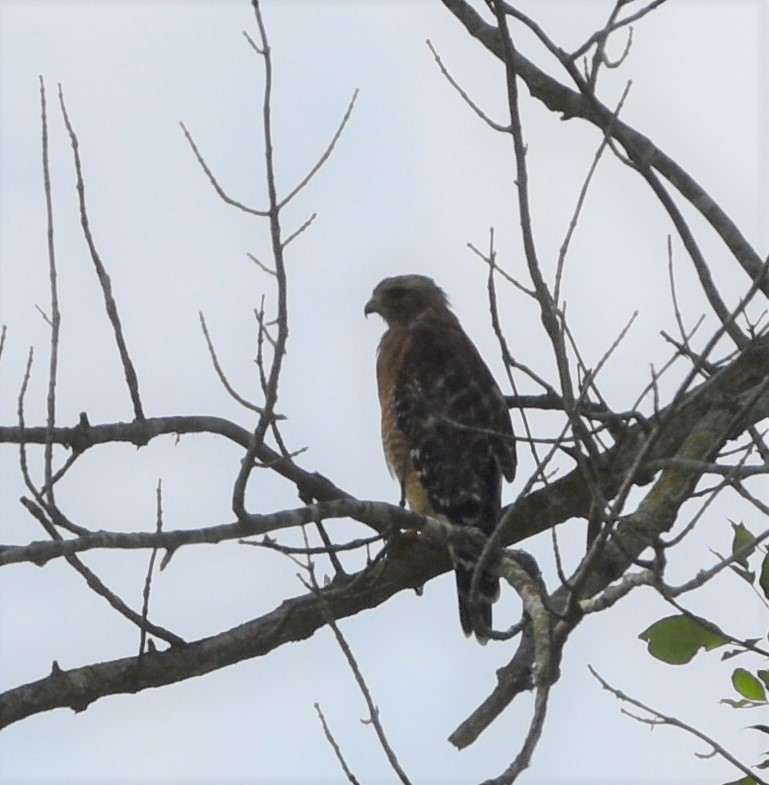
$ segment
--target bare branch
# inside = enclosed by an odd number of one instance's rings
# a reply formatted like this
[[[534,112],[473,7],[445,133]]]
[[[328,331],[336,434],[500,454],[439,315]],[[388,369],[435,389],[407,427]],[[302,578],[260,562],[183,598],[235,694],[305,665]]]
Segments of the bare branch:
[[[153,548],[149,561],[143,592],[142,621],[146,624],[148,620],[148,616],[152,577],[158,550],[157,548]],[[156,491],[156,534],[162,533],[163,521],[162,498],[162,481],[159,479]],[[147,641],[147,629],[144,625],[141,630],[140,638],[139,657],[144,654]]]
[[[678,417],[667,419],[665,433],[655,441],[650,459],[666,454],[696,457],[689,451],[696,445],[714,445],[712,433],[731,432],[760,414],[756,410],[738,412],[741,402],[749,403],[755,390],[764,383],[769,356],[769,338],[759,339],[742,356],[676,403]],[[215,669],[244,657],[263,654],[284,642],[305,637],[323,623],[322,613],[307,599],[287,602],[267,616],[222,635],[167,652],[146,654],[142,661],[142,687],[158,686]],[[5,695],[3,721],[10,722],[57,705],[85,705],[100,696],[122,691],[136,692],[135,659],[122,660],[56,675],[28,687],[20,687]],[[406,586],[418,586],[451,566],[444,552],[441,557],[424,541],[414,543],[401,558],[381,560],[371,569],[351,578],[327,596],[336,619],[376,605]],[[654,502],[620,523],[615,537],[602,552],[597,568],[581,590],[582,598],[600,592],[614,575],[621,575],[658,529],[668,526],[675,514],[675,504],[668,509],[670,498],[656,490],[648,497]],[[582,516],[590,508],[581,473],[577,470],[520,500],[508,522],[506,542],[518,540],[568,518]],[[153,435],[182,426],[199,430],[206,424],[231,437],[248,441],[249,434],[215,418],[169,418],[136,423],[89,427],[85,429],[54,429],[53,439],[65,438],[86,445],[118,437],[123,441],[133,442],[138,427],[151,427]],[[511,691],[528,688],[534,651],[532,637],[525,631],[515,658],[515,668],[501,672],[499,690],[483,713],[472,719],[470,732],[464,734],[462,747],[479,734],[509,701]],[[623,478],[650,426],[644,423],[628,429],[623,445],[609,452],[601,462],[603,492],[608,496]],[[382,524],[418,528],[422,518],[390,505],[381,506]],[[45,442],[45,429],[0,429],[0,440]],[[360,513],[370,526],[377,511],[362,504],[343,509],[351,518]],[[334,508],[321,508],[302,512],[307,522],[322,518]],[[169,534],[141,533],[147,547],[164,547],[158,539]],[[425,519],[426,531],[440,532],[439,523]],[[669,467],[666,472],[685,472],[678,467]],[[55,542],[44,546],[66,547]],[[312,606],[317,612],[306,615]]]
[[[603,689],[611,693],[619,700],[636,707],[650,715],[652,719],[646,719],[633,715],[629,715],[641,722],[654,726],[665,725],[679,728],[696,737],[711,747],[714,753],[728,762],[744,774],[752,781],[760,785],[768,785],[766,781],[762,779],[748,767],[728,752],[724,747],[708,736],[691,725],[671,716],[661,713],[611,686],[589,665],[588,667],[591,673],[601,685]]]
[[[226,193],[209,167],[193,138],[191,134],[184,123],[180,121],[180,126],[197,160],[216,192],[225,203],[252,215],[260,217],[268,217],[268,211],[253,208],[231,197]]]
[[[249,258],[264,272],[274,277],[276,276],[275,270],[271,268],[262,263],[256,256],[250,253],[247,253],[248,258]]]
[[[676,457],[650,462],[647,467],[654,470],[676,465],[683,468],[695,469],[704,474],[712,474],[739,479],[744,479],[755,476],[769,474],[769,465],[725,465],[713,462],[701,461]]]
[[[256,541],[239,539],[237,543],[251,546],[264,548],[288,555],[330,555],[365,548],[377,542],[382,541],[382,536],[378,535],[365,538],[360,538],[344,543],[336,544],[324,541],[323,546],[309,547],[303,547],[287,546],[277,542],[266,535],[262,539]]]
[[[206,322],[203,313],[199,311],[199,317],[202,329],[213,365],[218,376],[223,385],[232,398],[246,408],[256,412],[260,414],[264,411],[262,407],[258,406],[239,395],[230,384],[218,360],[218,358],[208,331]],[[284,415],[274,414],[275,419],[285,419]]]
[[[285,248],[295,239],[300,235],[314,222],[317,217],[317,213],[312,213],[312,215],[283,241],[283,248]]]
[[[610,136],[606,132],[594,156],[584,181],[567,231],[560,249],[556,270],[553,299],[557,304],[560,300],[560,291],[563,268],[570,243],[578,222],[587,194],[590,185],[603,153],[610,141]],[[618,117],[629,92],[632,83],[628,82],[614,112],[614,118]]]
[[[370,691],[349,645],[336,622],[315,578],[314,569],[310,566],[310,583],[306,584],[311,591],[319,600],[327,623],[331,630],[347,662],[367,706],[369,714],[367,724],[371,724],[392,769],[403,785],[411,785],[410,780],[402,768],[388,740],[379,717],[379,710],[374,702]]]
[[[634,165],[650,186],[670,217],[693,263],[703,290],[711,306],[737,347],[743,348],[748,344],[748,339],[737,326],[731,312],[724,302],[712,278],[710,271],[702,253],[683,215],[667,191],[649,165],[634,158]],[[759,275],[765,277],[765,269]]]
[[[582,612],[586,614],[599,612],[612,607],[620,600],[627,596],[632,590],[640,586],[647,586],[654,585],[658,578],[652,570],[645,569],[638,572],[626,573],[619,582],[610,585],[602,592],[594,597],[581,600],[579,604]]]
[[[332,749],[348,781],[353,785],[361,785],[352,773],[343,756],[340,747],[334,738],[318,703],[313,704],[323,728],[324,734]]]
[[[541,736],[544,725],[550,688],[548,684],[536,688],[534,714],[530,723],[525,740],[520,751],[508,769],[495,779],[487,781],[484,785],[508,785],[516,781],[519,775],[529,767],[534,750]]]
[[[634,161],[647,163],[674,185],[679,191],[702,215],[719,235],[751,280],[756,280],[763,272],[763,262],[735,224],[705,190],[683,169],[648,138],[620,120],[613,121],[611,111],[592,95],[572,90],[544,72],[519,53],[514,52],[515,71],[526,83],[532,95],[553,111],[561,112],[565,118],[581,118],[604,130],[611,129],[611,136],[621,143]],[[444,5],[465,27],[470,35],[477,39],[495,56],[505,62],[504,38],[495,26],[486,22],[465,0],[440,0]],[[577,84],[584,85],[584,81],[567,55],[560,60]],[[763,280],[760,289],[769,295],[769,281]],[[660,4],[649,3],[649,10]]]
[[[47,222],[47,246],[49,265],[49,277],[51,312],[50,324],[51,328],[46,425],[47,434],[44,453],[44,466],[45,492],[49,506],[55,506],[53,475],[53,444],[50,435],[56,421],[56,390],[61,316],[58,298],[57,273],[54,240],[53,213],[49,159],[48,126],[45,84],[40,76],[43,175]]]
[[[159,436],[175,434],[211,433],[221,436],[244,448],[248,448],[251,438],[249,431],[224,418],[204,415],[159,417],[125,423],[115,423],[91,426],[83,413],[79,426],[54,428],[51,437],[55,443],[69,447],[79,454],[92,447],[112,443],[145,444]],[[320,474],[306,471],[297,466],[291,459],[281,455],[266,445],[262,445],[256,452],[255,459],[295,484],[302,494],[310,498],[325,500],[341,498],[350,498],[350,494],[342,490]],[[27,444],[45,444],[46,429],[39,427],[16,427],[0,426],[0,443]]]
[[[596,475],[605,498],[624,493],[641,476],[641,459],[653,460],[679,425],[687,424],[671,455],[708,461],[738,427],[744,428],[746,415],[756,416],[755,405],[769,381],[764,373],[769,356],[769,337],[752,345],[733,363],[687,396],[685,405],[680,401],[661,411],[651,422],[656,434],[649,437],[649,425],[627,430],[623,443],[607,453],[614,455],[613,469],[622,471],[612,476],[617,485],[608,486],[605,476]],[[702,474],[695,469],[671,466],[664,470],[634,512],[619,519],[615,527],[604,529],[567,585],[556,590],[548,600],[548,607],[567,611],[581,600],[594,596],[627,570],[644,550],[673,525],[680,509]],[[532,687],[531,672],[535,649],[533,636],[524,632],[519,647],[510,663],[497,671],[497,685],[491,694],[451,736],[452,743],[463,748],[473,742],[517,695]],[[540,495],[547,497],[564,484],[566,477],[518,501],[502,518],[499,528],[505,533],[502,542],[515,539],[514,527],[528,519],[519,517],[524,506]],[[700,397],[710,385],[735,382],[734,391],[749,379],[748,387],[726,404],[699,411]],[[571,491],[581,499],[581,518],[590,515],[592,498],[578,467],[568,477],[580,485]],[[561,646],[575,621],[566,616],[555,625],[554,636]],[[629,464],[619,458],[620,454],[630,459]],[[639,440],[631,438],[634,431]]]
[[[356,88],[340,123],[330,142],[321,156],[305,177],[301,180],[299,184],[286,195],[276,206],[280,209],[287,205],[312,179],[330,157],[350,118],[360,91]],[[292,235],[290,239],[285,242],[286,246],[295,235]],[[260,52],[264,56],[266,52]]]
[[[79,143],[66,109],[61,85],[59,85],[59,101],[63,118],[69,135],[75,164],[81,223],[82,228],[104,297],[105,306],[114,334],[134,410],[134,415],[137,420],[145,419],[139,392],[138,381],[135,369],[127,349],[117,309],[117,305],[112,292],[112,283],[95,245],[91,230],[86,207],[84,182],[79,151]]]
[[[436,62],[443,76],[456,91],[477,116],[492,128],[493,130],[506,133],[510,132],[510,126],[504,126],[494,121],[487,115],[478,106],[452,76],[444,64],[441,58],[433,46],[431,41],[427,38],[426,43]]]
[[[207,543],[211,544],[298,527],[320,520],[350,518],[365,524],[379,532],[388,532],[395,528],[421,529],[436,524],[429,519],[385,502],[360,501],[352,498],[344,498],[266,514],[248,514],[238,521],[193,529],[168,530],[160,532],[116,532],[103,529],[74,538],[53,542],[41,541],[22,546],[0,546],[0,566],[13,563],[30,562],[41,565],[52,559],[97,549],[131,550],[152,548],[174,551],[183,546]],[[26,505],[32,512],[29,501]],[[359,541],[358,546],[367,544]]]
[[[694,578],[676,587],[665,586],[662,593],[668,597],[676,597],[699,588],[716,576],[726,568],[750,555],[760,543],[769,539],[769,528],[756,537],[752,542],[738,549],[728,557],[721,559],[712,567],[706,570],[700,570]]]
[[[277,196],[271,115],[272,75],[272,63],[271,52],[258,0],[251,0],[260,37],[259,51],[264,63],[264,81],[262,111],[262,118],[266,172],[265,176],[269,207],[267,213],[269,221],[271,245],[278,291],[277,296],[277,314],[278,334],[275,342],[271,367],[264,389],[265,395],[264,409],[260,416],[233,487],[232,498],[232,510],[239,519],[247,514],[245,507],[245,492],[256,454],[262,446],[267,429],[274,423],[273,414],[277,401],[279,380],[288,337],[287,281],[280,216],[281,205]]]
[[[74,551],[62,553],[63,557],[81,576],[92,591],[103,598],[121,615],[141,629],[150,633],[174,646],[182,646],[186,643],[184,639],[169,631],[143,618],[126,604],[117,594],[110,590],[96,574],[78,559]],[[43,527],[55,543],[73,542],[73,540],[64,540],[53,524],[48,521],[42,509],[25,497],[20,500],[24,506]]]
[[[69,707],[77,711],[85,710],[90,703],[108,695],[137,692],[144,689],[170,684],[207,673],[247,659],[265,655],[286,643],[306,639],[326,623],[324,610],[313,592],[286,600],[271,612],[221,633],[161,652],[149,651],[142,658],[130,657],[64,671],[58,669],[45,678],[7,691],[0,696],[0,728],[34,714],[58,707]],[[435,575],[451,567],[445,554],[437,555],[435,547],[426,542],[416,542],[398,559],[380,560],[344,582],[330,584],[320,589],[333,617],[337,619],[352,615],[367,607],[375,607],[406,587],[418,587]],[[410,516],[405,511],[394,508],[400,514]]]

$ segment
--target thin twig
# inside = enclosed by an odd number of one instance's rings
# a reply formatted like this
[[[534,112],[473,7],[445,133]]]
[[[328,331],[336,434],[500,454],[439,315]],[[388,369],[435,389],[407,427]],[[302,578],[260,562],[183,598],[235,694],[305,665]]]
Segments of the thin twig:
[[[674,314],[681,338],[683,346],[689,348],[687,334],[681,313],[677,295],[673,262],[673,256],[672,237],[668,233],[667,238],[668,272],[672,302],[674,310]]]
[[[250,432],[229,420],[220,417],[205,415],[148,418],[142,421],[104,423],[92,426],[83,415],[75,427],[55,427],[53,434],[54,441],[80,454],[93,447],[113,443],[144,444],[165,435],[175,435],[208,433],[220,436],[242,448],[247,448],[251,437]],[[256,456],[261,466],[267,466],[296,485],[301,494],[306,494],[319,501],[343,498],[351,498],[351,494],[343,490],[319,473],[307,471],[266,445],[262,445]],[[0,443],[25,444],[45,444],[46,427],[0,426]]]
[[[326,555],[327,555],[336,575],[339,576],[345,576],[346,572],[342,566],[341,562],[337,555],[338,550],[332,542],[321,520],[316,520],[315,524],[324,546]]]
[[[379,709],[375,704],[361,671],[349,645],[340,630],[332,614],[329,606],[317,583],[312,565],[309,566],[310,581],[307,588],[313,591],[322,607],[326,622],[332,631],[337,642],[352,672],[356,682],[368,708],[369,714],[368,722],[374,729],[378,739],[391,767],[403,785],[411,785],[410,780],[402,768],[393,749],[389,743],[379,717]]]
[[[634,160],[634,165],[650,186],[672,221],[693,263],[702,288],[709,303],[721,322],[725,331],[739,349],[743,349],[750,341],[738,327],[730,310],[723,300],[716,286],[704,257],[685,218],[660,180],[647,163]]]
[[[593,54],[591,67],[588,76],[588,89],[591,93],[595,94],[600,66],[606,62],[606,45],[611,32],[612,25],[614,24],[623,4],[623,0],[616,0],[614,7],[611,12],[608,20],[603,29],[603,34],[598,36],[596,40],[595,50]]]
[[[342,754],[341,750],[330,729],[318,703],[313,704],[323,728],[324,734],[332,749],[344,773],[351,785],[361,785],[349,768]]]
[[[751,641],[739,638],[730,634],[709,620],[696,614],[684,607],[676,600],[665,592],[667,587],[663,586],[660,590],[660,594],[666,602],[674,608],[682,615],[703,627],[712,631],[723,638],[727,642],[765,658],[769,658],[769,650],[760,647]]]
[[[508,103],[511,118],[510,131],[514,146],[516,179],[521,231],[527,267],[535,289],[540,308],[540,316],[543,326],[552,346],[562,392],[566,405],[566,412],[577,442],[583,444],[588,453],[595,461],[597,450],[591,435],[574,411],[575,396],[564,339],[563,320],[542,274],[534,242],[532,218],[529,201],[528,172],[526,161],[526,149],[520,117],[516,65],[518,55],[509,30],[503,0],[487,0],[495,15],[502,48],[502,59],[505,65]],[[586,462],[580,460],[579,467],[586,467]]]
[[[359,92],[360,91],[356,88],[340,123],[330,142],[323,153],[315,164],[295,188],[290,191],[277,205],[279,209],[288,204],[312,179],[325,163],[331,155],[345,128],[352,114]],[[290,240],[287,240],[285,244],[287,245]]]
[[[260,217],[268,217],[268,211],[253,208],[229,196],[224,190],[208,165],[189,131],[184,123],[180,121],[180,126],[194,154],[196,159],[206,175],[214,189],[224,202],[245,212]]]
[[[263,412],[263,408],[242,397],[232,386],[226,376],[220,364],[207,327],[204,315],[200,310],[199,318],[210,356],[216,372],[222,384],[231,397],[247,409],[254,411],[260,414]],[[285,417],[281,415],[273,415],[277,418],[284,419]]]
[[[306,230],[307,230],[317,217],[317,213],[313,212],[311,216],[283,241],[283,248],[285,249],[289,244]]]
[[[647,467],[653,470],[675,466],[696,470],[704,474],[713,474],[731,478],[744,479],[755,476],[769,474],[769,465],[726,465],[713,462],[695,460],[673,456],[673,457],[650,462]]]
[[[79,143],[66,109],[61,84],[58,85],[59,101],[63,117],[70,139],[75,165],[82,231],[85,237],[104,298],[106,311],[113,330],[136,419],[141,420],[145,418],[139,393],[138,380],[133,363],[128,352],[112,289],[111,279],[103,263],[95,245],[86,208],[85,188],[79,151]]]
[[[276,551],[285,555],[330,555],[341,552],[346,552],[366,547],[367,548],[374,543],[382,540],[382,535],[377,535],[365,538],[361,538],[338,544],[324,542],[323,546],[305,547],[287,546],[279,543],[266,535],[259,541],[238,539],[238,544],[260,547]]]
[[[495,779],[487,781],[484,785],[510,785],[517,780],[519,775],[529,767],[533,753],[541,736],[546,715],[550,685],[541,685],[536,689],[534,713],[521,749],[508,769]]]
[[[115,593],[108,588],[94,572],[84,564],[72,553],[63,553],[64,558],[85,580],[89,588],[104,599],[119,613],[138,627],[167,642],[172,646],[182,646],[187,643],[183,638],[153,623],[143,619],[141,615],[132,609]],[[62,536],[47,519],[42,509],[26,497],[22,497],[21,502],[43,527],[52,539],[62,542]]]
[[[102,582],[97,575],[82,563],[74,553],[61,553],[66,560],[85,580],[90,589],[103,598],[119,613],[138,626],[165,640],[172,646],[186,644],[182,638],[142,618],[136,613]],[[35,497],[38,504],[23,496],[19,501],[42,526],[54,542],[60,546],[73,540],[65,541],[55,525],[46,517],[46,513],[50,513],[60,526],[62,516],[55,504],[48,505],[32,482],[29,472],[26,454],[26,445],[23,439],[20,443],[20,466],[26,484]],[[24,432],[24,400],[31,373],[33,353],[30,349],[24,376],[19,395],[17,408],[20,427]],[[50,431],[46,429],[46,439]],[[80,529],[78,533],[82,534],[84,530]],[[66,526],[71,531],[74,527]]]
[[[502,268],[496,262],[496,254],[493,259],[481,251],[472,242],[467,242],[467,247],[487,265],[492,265],[494,272],[498,273],[501,277],[520,291],[536,301],[536,292],[528,288]],[[491,227],[489,231],[493,237],[494,227]]]
[[[436,62],[443,76],[456,91],[477,116],[487,124],[494,130],[500,132],[508,133],[510,130],[510,126],[505,126],[494,121],[486,114],[480,108],[470,97],[467,93],[452,76],[444,64],[441,58],[435,49],[431,41],[427,38],[426,43]]]
[[[562,244],[559,251],[555,277],[553,299],[557,304],[560,300],[561,282],[565,260],[571,240],[576,228],[587,194],[590,185],[604,151],[609,143],[610,139],[609,129],[606,129],[583,182],[572,217]],[[628,81],[614,113],[615,118],[618,117],[631,87],[632,82]]]
[[[594,45],[601,39],[621,28],[641,19],[643,17],[667,1],[665,0],[654,0],[644,8],[622,19],[615,22],[608,30],[605,28],[598,31],[592,35],[579,47],[570,54],[570,59],[575,60],[581,57]]]
[[[66,519],[55,503],[51,505],[44,497],[48,495],[48,486],[54,483],[56,477],[52,477],[51,482],[42,489],[38,489],[32,480],[27,459],[26,445],[27,445],[25,421],[24,416],[24,401],[28,385],[30,380],[34,354],[32,346],[30,348],[22,382],[17,401],[17,412],[20,436],[18,441],[20,470],[26,486],[32,494],[40,508],[48,514],[54,524],[78,536],[82,536],[89,533],[87,529],[77,526]],[[40,442],[44,444],[56,441],[54,430],[47,426],[42,431]],[[71,462],[67,462],[62,472]]]
[[[53,472],[53,445],[52,434],[56,418],[56,390],[61,316],[58,298],[57,273],[54,240],[53,210],[51,188],[49,156],[48,125],[45,85],[42,77],[39,76],[41,107],[43,175],[47,222],[47,246],[48,256],[51,312],[50,325],[51,329],[47,403],[46,436],[44,451],[44,484],[47,502],[50,507],[55,507]]]
[[[393,528],[416,529],[425,527],[430,519],[388,503],[363,501],[347,497],[264,514],[252,514],[232,523],[217,524],[196,529],[182,529],[160,532],[119,532],[102,530],[55,542],[39,541],[25,545],[0,547],[0,566],[14,563],[29,562],[41,565],[52,559],[96,549],[132,550],[149,548],[176,550],[186,545],[211,544],[251,536],[258,536],[314,523],[318,520],[349,518],[364,524],[381,534],[391,532]]]
[[[266,170],[265,175],[269,206],[268,211],[271,245],[278,291],[277,296],[277,315],[278,333],[275,342],[271,366],[265,385],[265,403],[234,484],[232,496],[232,508],[238,518],[245,516],[245,492],[256,454],[262,445],[268,428],[274,422],[273,415],[278,396],[278,386],[289,333],[288,316],[287,280],[280,217],[281,206],[277,194],[272,128],[271,107],[273,76],[271,52],[258,0],[251,0],[260,37],[260,53],[264,63],[264,81],[262,111],[263,138]]]
[[[664,725],[680,728],[699,739],[711,747],[714,754],[718,755],[731,764],[758,785],[768,785],[766,781],[762,779],[748,767],[732,755],[721,745],[698,729],[674,717],[663,714],[624,693],[608,684],[595,670],[592,666],[588,665],[590,672],[601,685],[603,689],[609,692],[619,700],[627,703],[640,709],[650,715],[654,719],[645,719],[631,714],[627,715],[639,721],[653,726]]]
[[[275,277],[276,274],[274,270],[261,262],[255,255],[249,252],[250,253],[245,254],[264,272],[271,276]]]
[[[143,595],[142,618],[146,625],[148,620],[148,616],[152,577],[158,550],[156,546],[151,553],[144,585]],[[162,532],[163,524],[162,493],[162,481],[158,480],[156,492],[156,526],[155,530],[158,535]],[[147,631],[144,625],[141,630],[140,637],[139,658],[144,654],[147,641]]]

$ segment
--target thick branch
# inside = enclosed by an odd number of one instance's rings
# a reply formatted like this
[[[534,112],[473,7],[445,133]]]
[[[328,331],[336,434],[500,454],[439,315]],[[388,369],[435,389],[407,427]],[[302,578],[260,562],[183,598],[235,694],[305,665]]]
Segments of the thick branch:
[[[81,710],[102,695],[129,693],[190,678],[251,657],[261,656],[287,642],[307,638],[325,623],[323,610],[315,597],[307,596],[288,600],[268,614],[226,632],[173,650],[145,655],[141,662],[128,658],[63,672],[57,670],[42,680],[10,690],[0,698],[0,726],[43,711],[66,706]],[[674,416],[664,409],[650,424],[665,418],[665,426],[648,457],[652,461],[676,456],[708,460],[728,440],[767,415],[766,370],[769,365],[769,336],[752,343],[746,352],[678,402]],[[398,538],[391,544],[388,556],[347,581],[333,583],[322,590],[336,619],[377,606],[405,588],[415,588],[451,568],[448,556],[430,537],[421,537],[399,546]],[[663,472],[642,506],[621,522],[616,537],[609,542],[579,594],[585,597],[595,594],[621,574],[659,532],[670,526],[684,497],[672,473],[682,471],[687,488],[696,481],[696,473],[675,463]],[[590,509],[590,493],[579,468],[568,475],[518,501],[508,518],[504,542],[510,544],[573,517],[584,517]],[[53,440],[72,445],[87,437],[92,445],[114,440],[132,442],[138,437],[168,433],[210,430],[236,439],[250,439],[250,434],[227,421],[214,418],[164,418],[137,423],[53,430]],[[533,638],[527,627],[511,665],[499,671],[499,684],[490,698],[451,738],[456,745],[467,746],[519,692],[531,687],[531,667],[535,659]],[[596,473],[608,498],[618,488],[648,432],[646,423],[629,427],[623,442],[602,456]],[[420,517],[387,505],[374,505],[367,511],[363,502],[348,501],[349,512],[370,515],[376,507],[386,508],[395,525],[407,525]],[[25,429],[26,441],[45,444],[45,428]],[[21,435],[17,428],[0,429],[0,440],[19,442]],[[312,482],[314,477],[287,463],[297,480]],[[563,630],[556,629],[553,646],[562,645]],[[153,547],[159,534],[146,533],[148,547]],[[550,602],[566,599],[558,594]],[[329,488],[321,481],[318,491]]]
[[[156,417],[125,423],[104,424],[91,426],[82,414],[80,423],[74,427],[59,427],[51,429],[51,442],[72,448],[77,453],[97,445],[112,443],[128,443],[140,446],[159,436],[174,434],[208,433],[222,436],[247,449],[252,439],[251,432],[224,418],[209,415]],[[263,464],[295,484],[303,498],[310,498],[322,501],[343,498],[351,498],[350,494],[339,488],[322,475],[301,469],[289,458],[282,456],[263,443],[256,452],[256,458]],[[0,444],[45,444],[46,427],[33,427],[22,429],[16,426],[0,426]]]
[[[121,532],[101,530],[70,539],[36,541],[23,546],[0,546],[0,566],[14,563],[31,562],[40,566],[53,559],[87,551],[100,549],[121,550],[160,549],[173,551],[183,546],[206,543],[212,544],[299,527],[322,520],[349,518],[366,524],[381,534],[400,528],[424,528],[422,516],[383,502],[370,502],[344,498],[268,514],[247,514],[236,522],[198,528],[148,532]]]
[[[620,519],[617,529],[581,580],[577,600],[592,597],[624,574],[645,549],[674,525],[680,507],[689,497],[707,464],[725,443],[768,414],[767,399],[769,356],[769,337],[764,337],[750,346],[746,352],[680,401],[664,410],[649,422],[665,424],[647,458],[658,461],[660,455],[688,459],[682,463],[674,461],[662,472],[635,512]],[[511,662],[497,672],[498,684],[486,700],[449,738],[460,749],[471,744],[513,699],[516,695],[532,686],[531,672],[535,659],[532,635],[525,635]],[[629,430],[626,440],[604,455],[608,462],[597,475],[608,498],[614,495],[636,452],[643,444],[644,436],[640,425]],[[573,488],[572,508],[579,517],[587,514],[590,501],[587,487],[578,485]],[[556,591],[550,598],[550,607],[566,610],[572,604],[572,590],[570,582]],[[574,618],[566,618],[555,626],[552,645],[555,650],[562,646],[574,626]],[[575,470],[561,482],[579,480],[579,470]],[[552,487],[537,493],[546,494]],[[581,500],[582,509],[576,513]]]
[[[580,118],[590,122],[621,143],[634,161],[653,167],[679,190],[682,195],[700,212],[722,239],[752,281],[760,278],[763,272],[763,261],[726,213],[692,177],[648,138],[614,116],[613,112],[592,96],[588,97],[565,86],[539,69],[517,51],[514,56],[516,72],[526,83],[533,97],[541,101],[552,111],[561,113],[566,118]],[[501,61],[505,60],[504,49],[496,27],[488,23],[464,0],[441,0],[465,27],[467,31]],[[762,280],[761,290],[769,296],[769,281]]]
[[[140,658],[131,657],[63,671],[55,663],[51,674],[43,679],[9,690],[0,697],[0,728],[40,712],[66,707],[82,712],[97,698],[115,694],[136,693],[147,688],[163,686],[204,674],[246,659],[265,655],[283,644],[308,638],[324,624],[329,611],[338,619],[375,607],[406,587],[419,587],[426,580],[448,568],[449,564],[445,553],[425,539],[411,544],[401,557],[382,560],[340,586],[333,583],[322,589],[322,603],[313,593],[287,600],[271,612],[220,634],[160,652],[148,652]]]

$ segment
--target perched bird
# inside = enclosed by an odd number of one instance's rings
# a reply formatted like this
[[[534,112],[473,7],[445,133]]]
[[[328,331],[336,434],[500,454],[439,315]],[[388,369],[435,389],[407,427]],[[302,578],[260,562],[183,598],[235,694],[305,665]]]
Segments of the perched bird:
[[[378,346],[377,371],[383,447],[389,468],[401,485],[401,503],[407,500],[412,510],[462,526],[474,527],[487,534],[492,532],[500,516],[502,477],[512,482],[516,468],[515,442],[507,405],[486,364],[450,309],[447,295],[429,277],[413,274],[387,278],[377,285],[363,313],[379,313],[389,326]],[[473,634],[485,644],[492,621],[491,605],[499,596],[499,578],[486,572],[480,577],[478,603],[474,613],[470,606],[470,588],[476,561],[473,555],[453,548],[461,627],[467,636]]]

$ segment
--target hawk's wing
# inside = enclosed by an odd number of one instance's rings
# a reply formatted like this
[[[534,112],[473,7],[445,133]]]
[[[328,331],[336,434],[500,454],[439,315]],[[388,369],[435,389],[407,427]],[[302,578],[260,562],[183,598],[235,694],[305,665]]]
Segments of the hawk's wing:
[[[488,534],[496,524],[499,511],[502,475],[512,481],[516,466],[515,444],[508,408],[496,383],[475,347],[459,326],[439,322],[414,325],[393,393],[397,426],[404,436],[414,468],[434,508],[455,523],[475,526]]]
[[[502,394],[475,347],[456,322],[436,321],[413,325],[394,389],[394,409],[397,428],[403,436],[413,470],[433,509],[454,524],[476,527],[488,535],[492,532],[499,518],[502,476],[512,481],[516,466],[515,442],[508,410]],[[491,605],[499,597],[499,582],[495,575],[485,572],[479,577],[477,610],[471,608],[470,593],[476,562],[474,554],[453,548],[460,618],[465,635],[475,634],[484,643],[492,621]],[[407,475],[404,487],[410,487],[412,478]]]

